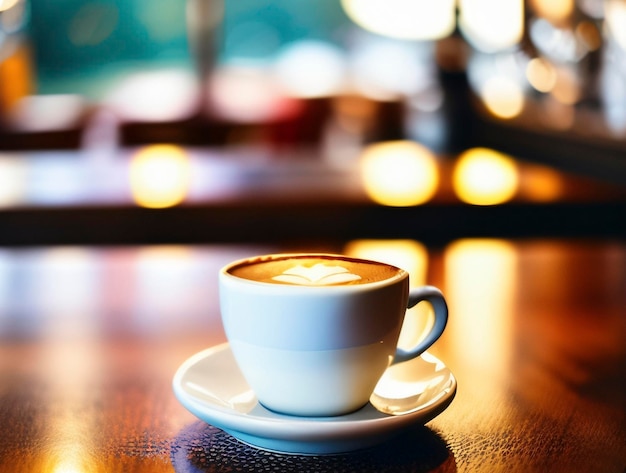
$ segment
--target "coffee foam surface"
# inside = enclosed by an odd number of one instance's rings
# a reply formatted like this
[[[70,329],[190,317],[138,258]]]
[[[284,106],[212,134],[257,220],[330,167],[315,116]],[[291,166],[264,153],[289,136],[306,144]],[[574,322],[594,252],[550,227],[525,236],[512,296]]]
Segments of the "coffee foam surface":
[[[295,256],[269,260],[259,259],[240,264],[230,269],[229,273],[238,277],[265,283],[316,286],[362,284],[385,280],[397,275],[403,271],[392,266],[380,263],[340,257],[308,256],[299,257]]]

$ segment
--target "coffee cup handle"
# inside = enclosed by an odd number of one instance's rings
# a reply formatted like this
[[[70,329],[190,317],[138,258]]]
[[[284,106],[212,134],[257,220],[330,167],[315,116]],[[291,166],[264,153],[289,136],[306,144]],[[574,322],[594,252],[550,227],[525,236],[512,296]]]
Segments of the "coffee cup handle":
[[[410,289],[407,308],[411,308],[423,301],[429,302],[432,306],[434,311],[435,321],[429,333],[415,346],[409,349],[402,349],[398,348],[392,364],[403,362],[414,358],[420,355],[438,340],[442,334],[446,326],[448,318],[448,309],[446,301],[441,291],[437,288],[433,286],[424,286],[412,289]]]

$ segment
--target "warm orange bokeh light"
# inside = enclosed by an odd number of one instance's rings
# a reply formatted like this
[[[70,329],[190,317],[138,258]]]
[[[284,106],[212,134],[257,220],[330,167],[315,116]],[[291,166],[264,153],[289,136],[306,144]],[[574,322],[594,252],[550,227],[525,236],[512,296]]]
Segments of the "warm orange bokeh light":
[[[519,115],[523,109],[525,100],[523,91],[520,85],[514,80],[505,76],[495,75],[485,81],[481,88],[480,93],[481,98],[484,104],[491,113],[497,117],[505,119],[510,119]]]
[[[556,86],[557,74],[553,66],[543,58],[532,58],[529,62],[526,68],[526,76],[530,84],[539,92],[549,92]]]
[[[455,193],[464,202],[477,205],[494,205],[503,203],[513,198],[518,189],[519,177],[518,170],[513,159],[505,154],[486,148],[473,148],[461,154],[455,166],[453,174],[453,185]]]
[[[555,24],[564,24],[574,11],[575,4],[575,0],[531,0],[530,3],[532,8],[534,9],[538,16],[542,17]]]
[[[189,158],[185,151],[179,147],[171,145],[152,145],[138,151],[132,158],[130,169],[131,192],[136,203],[141,206],[151,208],[162,208],[176,205],[183,201],[189,191],[190,181],[190,167]]]
[[[556,170],[544,166],[536,165],[527,165],[521,177],[520,186],[520,193],[526,199],[538,202],[550,202],[555,201],[562,197],[565,191],[565,186],[563,178]]]
[[[16,105],[20,99],[27,96],[33,92],[35,88],[34,81],[34,73],[32,66],[32,53],[29,47],[25,45],[17,45],[19,47],[7,49],[13,53],[1,58],[0,63],[0,110],[5,109],[10,109]]]
[[[368,195],[375,201],[383,205],[394,206],[412,206],[424,203],[431,199],[437,191],[439,180],[439,171],[435,156],[429,149],[417,143],[410,141],[392,141],[374,144],[367,147],[361,156],[361,170],[365,189]]]
[[[401,268],[409,272],[411,286],[419,286],[425,283],[427,270],[428,252],[425,246],[416,240],[399,239],[397,240],[355,240],[348,242],[344,248],[344,253],[350,256],[384,262]]]
[[[566,105],[574,105],[579,101],[582,95],[582,86],[580,78],[566,68],[559,68],[557,71],[555,86],[551,92],[551,95],[559,102]]]
[[[464,239],[452,243],[445,251],[446,296],[452,313],[456,314],[446,331],[446,336],[450,337],[450,347],[461,354],[459,358],[476,366],[485,366],[496,367],[503,371],[508,368],[512,351],[511,344],[514,309],[518,257],[516,249],[509,241],[493,239]],[[497,355],[497,362],[492,358]]]
[[[426,284],[428,267],[428,250],[423,244],[414,240],[400,239],[398,240],[353,240],[344,247],[344,253],[350,256],[384,262],[403,269],[409,273],[410,287],[416,287]],[[420,304],[408,310],[402,329],[399,341],[400,347],[407,347],[414,346],[425,334],[429,330],[433,320],[431,308],[426,304]]]

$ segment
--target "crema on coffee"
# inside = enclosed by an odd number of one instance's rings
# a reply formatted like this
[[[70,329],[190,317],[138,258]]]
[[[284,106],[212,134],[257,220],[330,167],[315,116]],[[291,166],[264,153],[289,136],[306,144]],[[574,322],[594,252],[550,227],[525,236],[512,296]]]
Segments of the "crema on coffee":
[[[331,255],[311,255],[291,256],[252,259],[230,268],[228,272],[237,277],[259,282],[279,284],[310,286],[321,286],[365,284],[385,280],[404,273],[403,270],[387,264]]]

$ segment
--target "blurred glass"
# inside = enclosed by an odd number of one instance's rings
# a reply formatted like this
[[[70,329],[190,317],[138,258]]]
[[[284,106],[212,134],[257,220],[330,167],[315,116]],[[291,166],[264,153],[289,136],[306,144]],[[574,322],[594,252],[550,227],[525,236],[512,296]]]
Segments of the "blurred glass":
[[[208,83],[216,65],[220,47],[220,32],[224,15],[224,0],[187,0],[187,31],[200,87],[201,101],[209,106]]]

